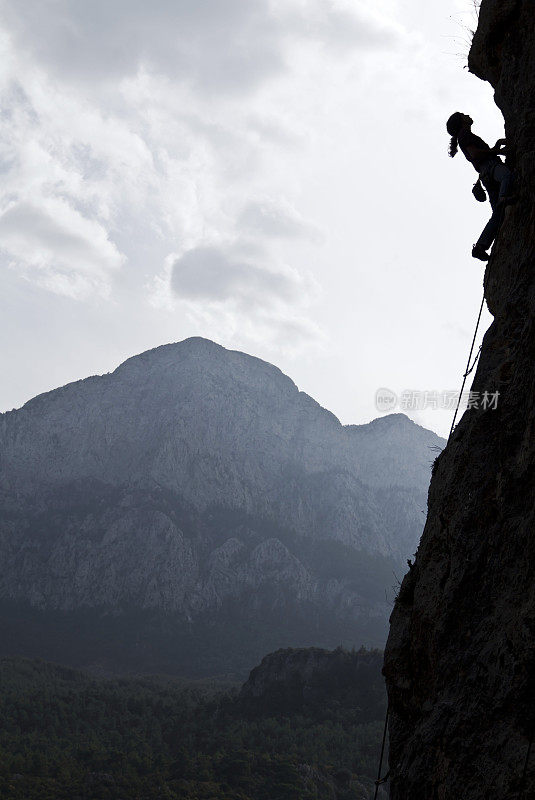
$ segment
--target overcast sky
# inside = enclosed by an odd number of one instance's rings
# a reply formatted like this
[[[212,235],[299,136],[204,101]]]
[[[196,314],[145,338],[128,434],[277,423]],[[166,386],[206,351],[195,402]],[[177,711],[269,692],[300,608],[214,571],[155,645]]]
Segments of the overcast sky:
[[[490,88],[464,69],[475,18],[472,0],[141,0],[0,0],[2,112],[0,116],[1,180],[0,218],[2,331],[0,411],[18,407],[34,395],[88,375],[110,371],[128,356],[197,334],[271,361],[345,423],[364,423],[377,416],[375,393],[379,387],[440,392],[459,388],[480,301],[483,265],[469,254],[490,210],[474,201],[470,191],[476,174],[462,156],[448,159],[445,120],[456,109],[472,114],[477,132],[492,143],[504,133]],[[408,412],[416,421],[445,435],[453,412],[430,408]]]

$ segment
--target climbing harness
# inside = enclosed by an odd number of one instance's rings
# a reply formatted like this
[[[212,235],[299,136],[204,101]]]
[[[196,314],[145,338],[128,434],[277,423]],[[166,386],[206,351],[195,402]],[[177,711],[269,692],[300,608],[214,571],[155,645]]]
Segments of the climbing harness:
[[[387,780],[389,776],[389,772],[381,779],[382,766],[383,762],[386,739],[387,731],[390,708],[388,705],[387,707],[383,735],[380,759],[377,779],[375,782],[375,789],[374,800],[377,800],[379,786]]]

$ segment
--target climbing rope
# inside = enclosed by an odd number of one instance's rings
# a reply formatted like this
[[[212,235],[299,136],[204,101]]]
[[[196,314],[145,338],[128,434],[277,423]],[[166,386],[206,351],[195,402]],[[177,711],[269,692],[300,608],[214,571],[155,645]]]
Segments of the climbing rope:
[[[483,295],[480,306],[472,341],[464,374],[463,375],[463,379],[456,406],[450,430],[448,436],[448,442],[454,429],[457,416],[463,393],[467,377],[471,374],[479,358],[481,351],[481,345],[478,351],[471,366],[470,365],[483,309],[485,302],[485,294],[490,274],[490,263],[484,280],[483,291]]]
[[[470,363],[480,322],[485,299],[485,294],[490,274],[490,263],[484,280],[483,295],[478,315],[475,329],[468,358],[466,369],[463,376],[463,380],[456,407],[452,423],[448,437],[448,442],[453,431],[465,384],[467,378],[473,370],[480,356],[482,346],[481,344],[478,351],[471,366]],[[524,763],[522,776],[520,784],[520,791],[519,800],[525,800],[526,794],[526,777],[535,734],[535,726],[534,724],[530,737]]]
[[[452,423],[448,437],[449,440],[454,429],[459,408],[467,377],[471,374],[477,363],[482,349],[481,344],[472,363],[471,362],[485,300],[486,290],[490,276],[490,269],[491,261],[489,263],[483,283],[483,296],[481,302],[474,332],[462,383],[457,402]],[[377,800],[379,786],[385,782],[389,777],[389,771],[382,779],[381,776],[390,709],[388,705],[386,713],[379,766],[377,779],[375,782],[375,789],[374,800]],[[525,786],[525,778],[532,746],[535,735],[535,727],[534,729],[529,744],[524,766],[521,786]],[[524,800],[524,792],[519,799]]]
[[[388,705],[387,707],[383,735],[380,759],[377,778],[375,782],[375,789],[374,800],[377,800],[379,786],[387,780],[389,773],[383,778],[381,778],[382,766],[383,762],[386,739],[387,731],[390,708]]]
[[[520,785],[521,792],[519,800],[524,800],[525,796],[526,786],[526,778],[528,766],[529,761],[534,738],[535,736],[535,726],[534,724],[529,740],[528,747],[525,759],[522,777]]]
[[[482,312],[485,300],[485,294],[483,291],[483,296],[480,307],[475,329],[469,354],[465,371],[463,375],[463,379],[456,406],[454,415],[448,437],[448,442],[453,431],[455,424],[467,377],[472,371],[478,359],[480,351],[478,353],[471,367],[470,364],[477,335]]]
[[[448,437],[449,440],[454,429],[458,411],[467,377],[473,370],[478,360],[481,350],[481,345],[477,354],[471,367],[470,364],[483,308],[485,301],[485,294],[489,279],[492,261],[489,262],[483,284],[483,295],[476,324],[466,368],[463,376],[463,380],[456,406],[452,423]],[[505,209],[502,205],[500,215],[499,228],[504,220]]]

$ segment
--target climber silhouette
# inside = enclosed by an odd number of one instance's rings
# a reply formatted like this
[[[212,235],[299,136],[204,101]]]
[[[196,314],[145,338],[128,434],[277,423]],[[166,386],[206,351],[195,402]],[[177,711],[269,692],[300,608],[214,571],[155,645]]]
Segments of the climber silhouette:
[[[490,219],[472,250],[472,256],[484,261],[489,259],[488,249],[494,241],[503,218],[503,212],[506,205],[515,201],[516,197],[512,194],[513,182],[513,174],[498,156],[505,153],[505,139],[499,139],[492,148],[487,143],[471,131],[473,121],[469,116],[456,111],[447,121],[446,128],[451,137],[449,152],[451,158],[455,156],[459,148],[480,175],[473,189],[474,196],[482,203],[486,198],[481,182],[487,190],[493,213]]]

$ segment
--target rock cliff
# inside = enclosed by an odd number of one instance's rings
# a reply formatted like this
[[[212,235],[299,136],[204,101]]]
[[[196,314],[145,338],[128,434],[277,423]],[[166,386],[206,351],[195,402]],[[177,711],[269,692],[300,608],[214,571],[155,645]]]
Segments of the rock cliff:
[[[472,390],[500,392],[497,411],[471,409],[464,414],[448,445],[435,463],[428,499],[428,518],[414,565],[404,579],[392,616],[384,667],[390,702],[390,771],[392,800],[504,800],[535,797],[535,746],[526,762],[535,724],[535,545],[534,528],[535,506],[535,208],[535,8],[533,0],[482,0],[478,24],[469,55],[469,70],[494,86],[496,103],[504,114],[510,166],[516,169],[520,197],[518,204],[508,209],[487,270],[487,304],[495,319],[486,333]]]
[[[368,425],[344,426],[274,366],[242,353],[229,351],[205,339],[194,338],[134,356],[109,374],[79,381],[43,395],[0,417],[0,617],[6,624],[0,631],[14,653],[31,620],[14,627],[13,602],[48,614],[41,623],[34,613],[32,631],[50,624],[51,611],[64,623],[65,613],[97,608],[106,612],[107,638],[114,643],[123,635],[117,622],[110,626],[119,613],[160,612],[174,615],[184,637],[181,652],[199,650],[201,639],[212,640],[214,653],[242,647],[232,639],[246,618],[240,640],[257,641],[257,649],[247,655],[248,665],[268,650],[286,643],[338,645],[341,641],[382,645],[389,608],[384,594],[394,583],[405,557],[413,553],[420,531],[433,447],[444,441],[399,414],[378,419]],[[156,627],[150,614],[141,630],[134,617],[123,618],[124,628],[138,628],[137,660],[145,646],[156,652],[163,644],[147,644]],[[102,631],[105,622],[76,617],[69,628]],[[23,653],[64,660],[65,652],[37,651],[26,643]],[[48,642],[68,636],[64,628],[49,635]],[[264,639],[285,626],[285,638]],[[215,644],[214,628],[229,632]],[[176,625],[163,639],[179,639]],[[73,635],[71,649],[79,654],[82,648]],[[92,650],[104,653],[94,636]],[[166,668],[158,661],[151,668]]]

